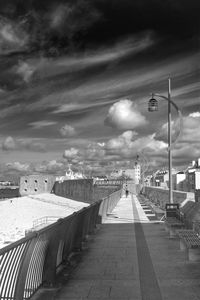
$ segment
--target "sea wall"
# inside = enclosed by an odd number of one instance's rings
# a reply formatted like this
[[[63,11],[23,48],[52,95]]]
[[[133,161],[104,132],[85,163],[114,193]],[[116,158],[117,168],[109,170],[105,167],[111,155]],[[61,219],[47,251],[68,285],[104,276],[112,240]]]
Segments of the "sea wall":
[[[144,187],[142,193],[149,199],[154,203],[164,209],[166,203],[169,203],[169,190],[158,187]],[[194,201],[194,193],[185,192],[173,190],[173,202],[176,203],[182,204],[185,202],[183,201],[187,201],[191,200]]]

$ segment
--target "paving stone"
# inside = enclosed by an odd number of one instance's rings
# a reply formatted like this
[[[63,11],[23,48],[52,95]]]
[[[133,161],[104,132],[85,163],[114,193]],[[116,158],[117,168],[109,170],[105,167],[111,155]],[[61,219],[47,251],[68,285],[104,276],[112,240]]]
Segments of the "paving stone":
[[[121,297],[128,298],[137,299],[141,299],[140,290],[140,286],[139,281],[135,281],[121,280],[115,280],[117,281],[113,282],[110,294],[110,296],[116,299],[123,298]]]

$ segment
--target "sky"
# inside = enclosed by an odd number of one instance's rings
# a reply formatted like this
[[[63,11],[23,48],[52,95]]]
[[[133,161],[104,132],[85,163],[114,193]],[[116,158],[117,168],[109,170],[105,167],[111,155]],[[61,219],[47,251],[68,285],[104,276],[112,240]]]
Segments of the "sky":
[[[196,0],[165,0],[76,0],[71,1],[51,0],[1,0],[0,6],[0,178],[4,178],[34,173],[49,173],[64,174],[70,163],[72,170],[83,171],[88,174],[104,174],[116,169],[133,167],[138,154],[143,165],[147,160],[149,171],[167,167],[167,102],[158,97],[159,112],[148,113],[148,102],[152,92],[167,96],[168,88],[168,78],[171,77],[171,93],[172,99],[182,112],[182,124],[176,110],[172,108],[173,151],[173,166],[181,170],[186,168],[191,161],[200,157],[200,59],[200,26],[199,15],[200,3]]]

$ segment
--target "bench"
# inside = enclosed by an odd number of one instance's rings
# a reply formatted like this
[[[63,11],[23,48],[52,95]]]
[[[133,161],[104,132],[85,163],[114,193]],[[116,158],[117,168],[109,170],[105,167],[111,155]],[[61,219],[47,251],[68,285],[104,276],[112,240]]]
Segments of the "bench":
[[[179,230],[185,228],[185,224],[181,221],[179,216],[180,216],[179,204],[175,203],[166,204],[166,212],[165,229],[168,233],[169,232],[171,238],[173,238],[177,236],[177,230]]]
[[[177,231],[177,233],[180,239],[180,250],[186,250],[189,261],[200,261],[200,239],[199,235],[196,231],[189,229],[184,229],[186,230],[181,230]]]
[[[183,229],[185,228],[185,224],[181,221],[174,217],[168,217],[167,219],[166,217],[165,224],[165,229],[168,233],[169,231],[170,238],[178,237],[177,236],[177,230]]]

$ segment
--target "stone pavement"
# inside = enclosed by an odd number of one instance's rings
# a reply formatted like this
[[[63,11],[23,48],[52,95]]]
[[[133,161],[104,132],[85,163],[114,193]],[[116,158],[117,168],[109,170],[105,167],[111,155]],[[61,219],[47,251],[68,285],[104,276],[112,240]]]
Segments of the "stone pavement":
[[[46,291],[40,299],[45,300],[62,300],[66,299],[75,300],[97,299],[114,300],[191,300],[200,300],[200,263],[193,263],[186,260],[185,253],[179,250],[179,243],[178,239],[170,239],[164,229],[163,224],[149,221],[144,212],[137,198],[134,194],[130,194],[127,199],[123,196],[114,210],[102,224],[100,229],[94,237],[89,243],[89,247],[81,256],[81,260],[77,266],[59,289]]]

